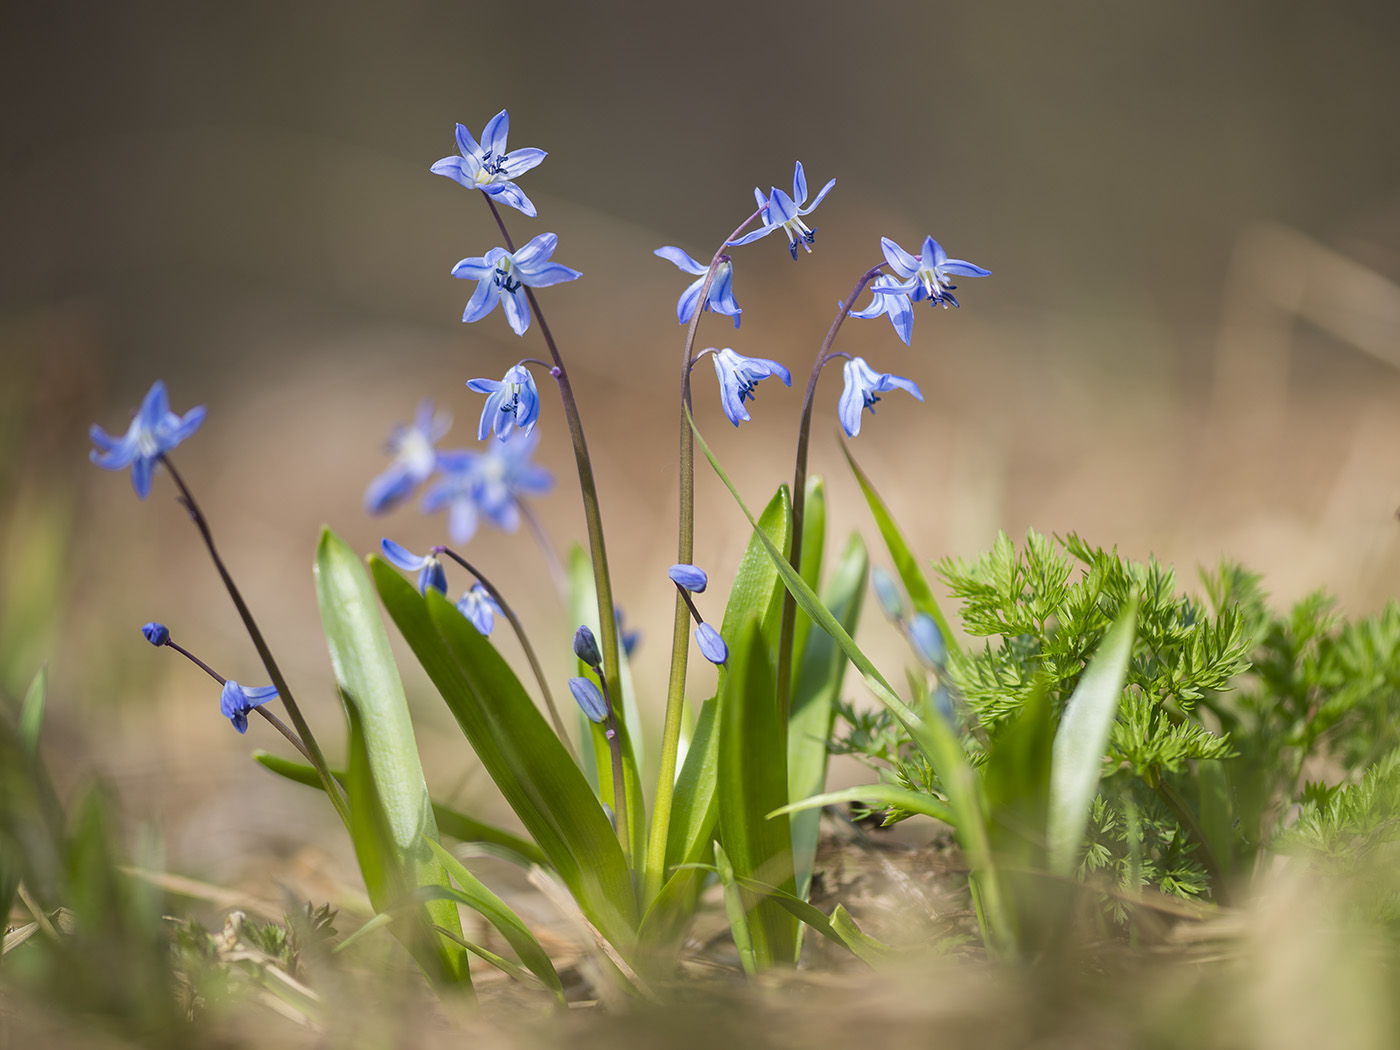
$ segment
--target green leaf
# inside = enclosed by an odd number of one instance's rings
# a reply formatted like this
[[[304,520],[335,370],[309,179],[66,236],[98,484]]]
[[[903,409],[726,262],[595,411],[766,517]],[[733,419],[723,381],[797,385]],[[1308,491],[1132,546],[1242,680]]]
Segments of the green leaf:
[[[477,820],[449,806],[433,801],[432,808],[440,834],[465,842],[491,847],[490,852],[514,863],[527,867],[535,864],[544,865],[548,863],[543,853],[535,844],[508,831]],[[314,767],[261,750],[254,750],[253,757],[260,765],[285,778],[308,787],[325,790]],[[344,783],[345,773],[332,771],[336,779]]]
[[[444,597],[431,590],[426,600],[388,564],[371,557],[371,570],[386,608],[448,706],[490,776],[590,920],[624,956],[630,952],[639,918],[632,881],[612,826],[589,785],[503,658]]]
[[[824,481],[820,476],[809,476],[806,481],[801,556],[799,571],[805,582],[815,591],[819,591],[826,533],[827,505]],[[811,619],[799,610],[794,619],[792,681],[797,681],[811,628]]]
[[[1133,647],[1138,602],[1135,596],[1128,602],[1100,644],[1081,677],[1067,705],[1054,741],[1048,819],[1049,862],[1052,872],[1066,876],[1072,874],[1102,772],[1108,738],[1116,716]]]
[[[373,588],[356,553],[327,528],[318,544],[315,572],[319,606],[337,683],[351,721],[363,735],[365,759],[396,856],[394,860],[411,886],[443,884],[447,875],[425,845],[425,839],[437,839],[437,829],[401,681],[380,616]],[[466,957],[458,946],[440,941],[442,962],[454,980],[469,980]],[[431,921],[448,929],[460,929],[458,913],[448,902],[437,902],[427,907]],[[351,814],[352,832],[364,815]],[[357,853],[365,846],[356,835]],[[378,900],[375,906],[381,911],[387,902]],[[351,790],[356,771],[351,763]],[[370,886],[370,872],[366,871],[366,884]]]
[[[927,794],[885,783],[868,784],[812,796],[783,806],[773,811],[770,816],[820,809],[826,806],[844,802],[877,803],[902,809],[953,824],[955,819],[952,809],[946,804]]]
[[[552,991],[560,1002],[564,1001],[562,983],[549,957],[533,934],[516,913],[482,883],[453,855],[436,842],[427,843],[460,889],[459,899],[484,917],[507,941],[523,963]]]
[[[880,496],[853,457],[846,442],[842,441],[841,448],[861,488],[894,564],[915,610],[931,616],[938,625],[950,653],[961,651],[959,644],[940,608],[918,562]]]
[[[741,964],[746,974],[753,976],[757,973],[758,967],[743,891],[738,884],[734,869],[720,843],[716,841],[714,845],[716,869],[722,888],[726,914]]]
[[[773,651],[765,640],[755,619],[751,618],[729,640],[729,660],[720,701],[719,761],[717,783],[719,837],[738,876],[771,883],[791,893],[794,888],[789,821],[782,814],[771,820],[767,815],[787,801],[786,751],[775,747],[785,730],[777,703]],[[792,920],[770,901],[748,901],[749,928],[755,964],[759,969],[769,969],[775,962],[795,962],[797,930]]]
[[[835,702],[839,697],[848,661],[830,636],[821,631],[806,639],[796,680],[788,731],[788,755],[789,799],[800,799],[820,792],[825,785]],[[852,534],[823,594],[823,603],[848,633],[855,629],[866,587],[868,564],[865,546],[857,533]],[[796,878],[797,896],[805,898],[809,887],[820,828],[820,810],[800,812],[791,822]],[[810,626],[810,618],[803,614],[799,621]]]
[[[18,723],[18,734],[20,742],[31,756],[37,755],[47,688],[48,665],[42,665],[29,686],[21,706]]]

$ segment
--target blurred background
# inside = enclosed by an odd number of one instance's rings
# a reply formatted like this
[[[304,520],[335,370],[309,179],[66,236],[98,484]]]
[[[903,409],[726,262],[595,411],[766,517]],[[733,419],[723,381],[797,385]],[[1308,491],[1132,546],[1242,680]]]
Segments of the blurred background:
[[[1400,135],[1400,6],[1377,2],[890,2],[869,6],[717,0],[700,7],[644,3],[86,3],[5,4],[0,20],[0,552],[0,688],[16,695],[45,659],[52,674],[48,741],[71,779],[109,778],[136,819],[158,819],[170,867],[219,882],[260,879],[259,863],[353,872],[323,803],[251,765],[251,746],[278,747],[259,723],[242,739],[216,714],[217,688],[189,665],[140,641],[139,625],[154,618],[230,677],[261,684],[264,674],[166,477],[143,505],[127,481],[87,463],[89,423],[119,433],[154,378],[165,378],[176,410],[207,403],[209,421],[176,456],[303,703],[333,743],[340,725],[310,572],[318,526],[327,523],[367,553],[386,532],[414,550],[444,540],[444,522],[407,507],[376,521],[360,508],[364,485],[384,467],[383,438],[427,396],[457,417],[445,447],[471,446],[481,402],[463,383],[544,352],[537,326],[518,340],[499,313],[467,328],[458,319],[474,285],[450,278],[452,264],[500,243],[483,201],[427,168],[454,150],[454,121],[476,132],[508,106],[512,147],[540,146],[551,156],[522,180],[541,217],[505,214],[515,239],[558,232],[557,259],[585,276],[540,295],[575,379],[599,480],[620,602],[646,636],[635,666],[643,708],[659,720],[672,595],[663,571],[674,559],[677,326],[674,301],[691,279],[650,253],[670,243],[703,260],[752,207],[752,187],[789,187],[794,160],[804,161],[812,188],[839,179],[816,215],[817,251],[792,262],[776,236],[735,254],[742,329],[708,317],[700,341],[786,362],[799,390],[761,386],[753,422],[736,431],[721,415],[707,365],[697,373],[697,416],[747,498],[760,506],[789,475],[803,377],[841,299],[889,236],[914,251],[926,233],[995,276],[960,286],[961,311],[917,309],[912,349],[882,319],[848,322],[837,345],[922,385],[925,403],[890,394],[852,447],[924,559],[976,555],[1002,530],[1074,531],[1132,557],[1172,560],[1189,588],[1197,568],[1231,556],[1260,571],[1280,604],[1326,585],[1350,614],[1374,611],[1400,584]],[[510,594],[562,684],[572,629],[532,537],[483,530],[467,549]],[[423,677],[405,665],[434,792],[496,819],[508,819]],[[562,412],[544,384],[541,454],[559,482],[536,506],[561,551],[585,535]],[[830,479],[832,545],[854,527],[875,534],[836,447],[835,374],[818,391],[812,466]],[[748,537],[737,508],[701,467],[697,561],[727,580]],[[905,658],[897,638],[871,617],[861,637],[888,666]]]

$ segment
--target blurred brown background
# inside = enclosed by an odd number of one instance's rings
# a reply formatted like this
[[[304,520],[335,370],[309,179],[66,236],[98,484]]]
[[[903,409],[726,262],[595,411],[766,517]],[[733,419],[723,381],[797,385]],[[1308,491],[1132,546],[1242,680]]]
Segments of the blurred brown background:
[[[547,229],[561,235],[556,258],[586,275],[540,296],[577,382],[603,497],[620,600],[647,636],[636,667],[645,709],[659,712],[671,597],[663,570],[674,559],[675,299],[689,279],[650,252],[668,243],[703,259],[750,208],[753,185],[787,187],[798,158],[813,185],[840,180],[819,211],[817,252],[792,263],[776,237],[735,255],[743,328],[707,319],[700,339],[788,363],[799,386],[839,300],[878,254],[881,233],[915,249],[926,232],[995,275],[961,286],[962,311],[917,310],[912,351],[881,320],[849,322],[838,345],[923,385],[925,404],[889,395],[853,447],[925,558],[974,555],[1005,530],[1079,531],[1095,542],[1175,561],[1184,582],[1226,554],[1260,569],[1280,602],[1326,584],[1353,613],[1377,608],[1400,584],[1400,146],[1400,7],[1385,2],[965,3],[324,3],[6,3],[0,27],[0,360],[4,374],[0,474],[0,688],[19,692],[42,659],[53,665],[50,745],[77,778],[95,769],[116,780],[134,814],[160,814],[171,866],[227,880],[246,869],[249,842],[290,854],[327,831],[323,805],[250,766],[249,746],[275,746],[258,724],[241,740],[215,714],[217,691],[194,669],[141,643],[138,626],[155,618],[231,677],[262,683],[254,655],[164,477],[147,503],[86,461],[88,423],[119,431],[153,378],[165,378],[177,410],[208,403],[209,422],[178,455],[253,606],[320,724],[339,725],[309,571],[317,527],[327,522],[366,552],[387,532],[418,550],[442,538],[442,523],[407,507],[381,523],[359,509],[388,428],[430,395],[458,418],[446,445],[470,444],[481,402],[462,383],[543,351],[536,328],[517,340],[499,312],[469,328],[457,321],[473,285],[449,278],[451,264],[499,243],[483,203],[427,168],[453,150],[453,122],[479,131],[502,106],[512,113],[511,145],[547,148],[551,156],[522,180],[541,218],[506,215],[518,242]],[[752,422],[736,433],[720,415],[707,365],[696,387],[702,425],[754,504],[788,476],[800,394],[763,384]],[[469,549],[514,595],[562,684],[571,629],[529,536],[483,532]],[[410,671],[431,777],[465,805],[494,798],[440,705]],[[541,455],[560,482],[539,508],[560,548],[584,535],[561,413],[546,388]],[[833,442],[838,377],[820,387],[813,464],[831,478],[833,543],[855,526],[874,536]],[[727,579],[747,537],[736,509],[702,468],[697,559]],[[904,658],[898,640],[872,619],[862,637],[888,666]]]

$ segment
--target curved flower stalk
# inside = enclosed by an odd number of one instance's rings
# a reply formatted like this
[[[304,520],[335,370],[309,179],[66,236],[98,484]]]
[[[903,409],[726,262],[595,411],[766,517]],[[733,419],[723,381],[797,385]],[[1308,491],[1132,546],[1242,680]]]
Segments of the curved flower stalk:
[[[389,467],[369,483],[364,496],[365,509],[372,514],[384,513],[413,495],[417,488],[432,475],[439,463],[435,447],[451,426],[451,415],[445,412],[435,413],[432,400],[425,399],[420,402],[413,424],[395,426],[385,447],[394,457]]]
[[[683,271],[697,277],[682,293],[677,303],[677,314],[679,323],[684,324],[691,320],[700,301],[703,287],[709,274],[709,267],[702,265],[678,247],[666,246],[655,250],[653,254],[671,262]],[[733,263],[726,259],[717,267],[702,309],[733,317],[735,329],[740,326],[742,311],[734,297],[732,286],[733,276]]]
[[[154,468],[166,452],[171,451],[198,429],[206,415],[205,406],[197,406],[181,417],[171,411],[166,386],[158,379],[150,388],[125,435],[116,439],[96,423],[90,429],[90,438],[96,447],[90,453],[91,461],[103,469],[116,471],[131,467],[133,488],[143,501],[149,494]]]
[[[449,178],[470,189],[479,189],[490,197],[533,217],[537,214],[535,206],[513,181],[518,176],[538,165],[548,155],[542,150],[530,147],[507,153],[509,122],[507,110],[502,110],[484,127],[481,144],[477,142],[466,127],[460,123],[456,125],[456,137],[460,155],[443,158],[430,166],[432,172]]]
[[[472,323],[490,314],[499,302],[503,301],[508,322],[517,335],[524,335],[531,322],[531,313],[525,288],[539,288],[579,279],[580,272],[549,260],[557,246],[557,235],[544,233],[533,238],[516,252],[499,247],[493,248],[485,256],[462,259],[451,269],[452,277],[480,282],[464,310],[463,322]]]
[[[917,384],[906,378],[887,373],[876,373],[862,357],[849,357],[843,367],[844,386],[838,404],[838,414],[843,428],[848,437],[856,437],[860,432],[863,410],[868,408],[873,415],[875,404],[881,400],[878,394],[895,389],[905,390],[918,401],[923,401],[923,396]]]
[[[790,255],[796,261],[799,244],[806,252],[811,253],[817,229],[806,224],[802,219],[813,212],[837,182],[834,178],[826,183],[809,205],[806,204],[808,189],[802,162],[798,161],[795,166],[792,196],[777,188],[771,188],[769,197],[765,197],[757,187],[753,192],[762,214],[763,227],[730,242],[733,246],[741,246],[765,237],[781,228],[788,235]]]

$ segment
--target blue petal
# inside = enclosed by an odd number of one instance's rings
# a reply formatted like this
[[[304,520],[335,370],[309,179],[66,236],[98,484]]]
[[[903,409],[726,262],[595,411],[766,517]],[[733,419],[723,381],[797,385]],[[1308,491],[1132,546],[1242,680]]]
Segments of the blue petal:
[[[260,706],[279,696],[277,690],[273,685],[258,687],[242,687],[243,695],[250,706]]]
[[[727,660],[728,653],[727,646],[722,637],[710,624],[700,624],[695,631],[695,641],[706,659],[717,665],[724,664]]]
[[[900,620],[904,615],[903,601],[893,578],[889,572],[881,566],[874,566],[871,571],[871,583],[878,601],[886,615],[893,620]]]
[[[726,415],[736,427],[742,422],[750,420],[751,416],[744,406],[739,379],[735,373],[718,354],[714,355],[715,368],[720,386],[720,394],[722,407]]]
[[[167,450],[173,448],[188,438],[200,427],[206,416],[206,406],[196,406],[184,415],[170,431],[164,435],[162,443]]]
[[[903,278],[907,279],[913,277],[920,265],[920,261],[917,257],[913,256],[888,237],[881,237],[882,250],[891,267]]]
[[[515,252],[513,256],[516,267],[522,270],[530,268],[549,259],[557,247],[558,236],[550,231],[536,236]]]
[[[577,279],[581,276],[581,272],[556,262],[548,262],[529,267],[517,265],[518,272],[522,283],[530,287],[547,287]]]
[[[704,278],[702,277],[691,283],[682,293],[677,302],[677,314],[679,323],[685,324],[691,320],[698,304],[703,284]]]
[[[654,250],[653,254],[671,262],[683,271],[692,275],[703,276],[709,268],[695,260],[679,247],[665,246]]]
[[[476,503],[469,498],[459,497],[451,502],[448,520],[448,532],[453,542],[460,545],[469,542],[477,528],[479,514]]]
[[[703,593],[707,586],[708,580],[704,570],[692,564],[675,564],[668,571],[668,576],[673,582],[692,593]]]
[[[537,208],[518,186],[512,182],[500,182],[481,187],[490,197],[518,210],[527,217],[537,217]]]
[[[510,152],[502,167],[502,173],[511,179],[539,165],[547,155],[546,151],[535,148],[522,148]]]
[[[862,421],[861,417],[864,406],[864,391],[860,386],[849,360],[843,368],[844,385],[838,401],[838,417],[847,436],[853,438],[859,434]]]
[[[475,188],[473,175],[467,169],[467,164],[461,156],[450,156],[441,159],[433,164],[430,169],[431,172],[449,178],[467,188]]]
[[[144,399],[137,416],[143,428],[154,429],[170,411],[168,396],[165,384],[160,380],[156,380],[153,384]]]
[[[949,259],[939,267],[942,272],[958,276],[971,277],[983,277],[991,275],[991,271],[966,261]]]
[[[739,316],[742,312],[733,294],[733,268],[731,264],[722,264],[717,272],[708,297],[709,306],[714,312],[735,317],[735,328],[739,326]]]
[[[482,150],[491,152],[497,159],[505,152],[509,129],[509,120],[507,110],[503,110],[491,119],[483,130],[481,142]]]
[[[395,461],[389,468],[372,480],[366,490],[364,498],[364,507],[369,514],[383,514],[413,494],[417,483],[411,472],[404,464]]]
[[[940,668],[945,665],[947,656],[946,643],[936,622],[927,613],[917,613],[908,626],[908,637],[920,659],[934,668]]]
[[[466,305],[462,318],[464,323],[472,323],[483,318],[492,312],[500,299],[499,287],[488,277],[480,281],[476,289]]]
[[[750,232],[737,239],[728,242],[728,246],[742,246],[753,242],[773,232],[779,228],[779,225],[767,224],[759,229]]]
[[[913,317],[912,306],[907,297],[899,295],[889,297],[888,313],[894,329],[906,346],[910,345],[912,333]]]
[[[802,164],[799,160],[795,165],[792,200],[800,205],[806,201],[808,190],[804,169]]]
[[[389,538],[383,538],[381,542],[381,550],[386,560],[400,569],[406,571],[416,571],[420,570],[428,558],[414,555],[408,550]]]
[[[429,555],[423,559],[423,564],[419,571],[417,584],[421,594],[426,595],[427,590],[431,588],[445,594],[447,589],[447,583],[444,569],[440,560],[435,556]]]
[[[492,277],[500,257],[506,254],[503,250],[495,249],[485,257],[475,257],[462,259],[452,268],[451,275],[456,278],[481,281]]]
[[[800,210],[799,214],[804,216],[814,211],[826,196],[834,187],[837,180],[833,178],[826,183],[809,205]]]
[[[789,222],[800,214],[797,204],[781,190],[774,188],[771,193],[769,215],[775,225]]]
[[[456,126],[456,141],[463,156],[472,155],[480,156],[483,151],[466,127],[458,122]]]
[[[132,480],[134,489],[140,498],[144,500],[148,496],[151,486],[153,467],[153,459],[143,456],[136,456],[132,462]]]
[[[527,301],[523,293],[518,291],[503,297],[504,306],[507,318],[513,331],[519,336],[523,336],[528,329],[531,322],[531,315]]]
[[[570,690],[586,717],[594,723],[603,723],[607,717],[607,706],[597,685],[587,678],[577,677],[570,679],[568,683]]]
[[[909,379],[891,374],[884,374],[877,389],[882,390],[901,389],[906,391],[919,401],[923,401],[924,399],[919,387],[915,382]]]

